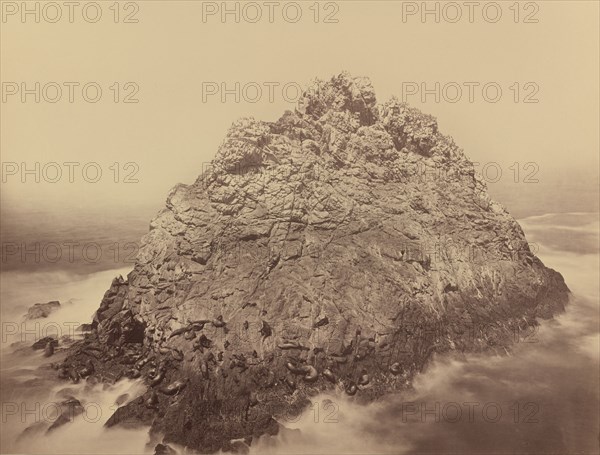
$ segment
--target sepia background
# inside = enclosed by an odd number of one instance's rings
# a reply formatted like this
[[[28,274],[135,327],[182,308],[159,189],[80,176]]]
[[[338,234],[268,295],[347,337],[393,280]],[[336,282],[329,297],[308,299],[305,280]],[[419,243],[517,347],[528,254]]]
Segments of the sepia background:
[[[212,159],[232,122],[245,116],[274,121],[287,109],[294,109],[294,90],[282,93],[283,85],[304,86],[315,78],[327,79],[343,71],[371,78],[379,101],[407,95],[406,88],[459,85],[464,89],[457,102],[450,102],[454,92],[406,97],[408,103],[438,118],[439,130],[452,137],[485,175],[491,195],[521,221],[530,241],[542,244],[540,255],[547,265],[562,271],[569,285],[588,301],[553,327],[540,332],[541,343],[523,355],[497,361],[439,364],[417,386],[415,398],[461,399],[475,389],[489,399],[536,400],[547,403],[545,424],[533,427],[469,427],[419,428],[407,439],[390,423],[398,418],[393,406],[354,409],[334,431],[303,422],[310,441],[293,441],[289,450],[318,452],[324,446],[343,453],[350,443],[356,450],[389,450],[416,446],[427,452],[481,453],[489,448],[486,441],[511,451],[513,441],[543,450],[598,450],[597,350],[598,244],[600,10],[598,1],[499,2],[503,16],[493,24],[477,8],[471,23],[462,1],[462,18],[453,24],[441,13],[447,2],[427,2],[430,8],[440,7],[440,21],[433,16],[407,15],[406,6],[423,2],[377,1],[300,2],[302,17],[295,23],[283,17],[281,1],[271,24],[261,1],[263,18],[255,23],[218,14],[203,17],[203,8],[219,2],[149,0],[118,3],[119,18],[115,24],[114,1],[100,1],[103,17],[95,24],[85,20],[78,9],[71,24],[66,17],[55,23],[9,13],[4,1],[0,35],[2,98],[0,117],[2,174],[0,236],[2,244],[1,309],[5,321],[35,302],[75,299],[78,321],[90,316],[115,273],[127,272],[130,242],[137,243],[176,182],[192,183]],[[117,243],[126,254],[107,254],[98,262],[80,260],[51,262],[9,253],[4,247],[66,242],[96,242],[108,247]],[[113,452],[144,443],[144,434],[126,434],[109,441],[100,435],[101,427],[83,447],[77,430],[50,443],[35,441],[30,453],[71,450],[78,453]],[[73,82],[78,84],[72,104],[65,89],[56,104],[10,93],[10,87],[36,84]],[[20,173],[23,162],[28,169],[64,162],[78,163],[71,183],[66,166],[57,182]],[[104,90],[98,103],[83,100],[81,86],[94,82]],[[80,169],[91,162],[102,168],[102,176],[95,184],[85,180]],[[240,83],[239,102],[234,95],[206,94],[207,86],[234,89]],[[501,87],[502,95],[494,103],[481,92],[486,83]],[[249,84],[262,86],[262,97],[242,90]],[[574,384],[566,371],[583,371]],[[465,83],[476,84],[471,103]],[[123,102],[134,89],[137,103]],[[270,100],[266,84],[278,84]],[[375,431],[371,422],[389,422]],[[390,446],[381,445],[380,436],[390,438]]]
[[[502,17],[497,23],[487,22],[478,8],[470,24],[464,6],[461,21],[452,24],[428,15],[424,24],[419,14],[403,17],[401,1],[358,1],[334,2],[338,9],[329,19],[339,23],[323,23],[333,11],[322,6],[318,24],[314,22],[313,2],[303,2],[302,17],[297,23],[287,22],[278,8],[270,24],[264,7],[262,20],[253,24],[229,15],[223,24],[218,14],[203,18],[203,1],[138,1],[137,23],[115,23],[108,2],[103,2],[103,18],[96,23],[88,23],[75,13],[73,24],[64,17],[56,23],[21,21],[18,14],[7,17],[1,28],[2,81],[28,84],[73,81],[81,83],[97,82],[104,90],[98,103],[86,103],[76,89],[74,102],[69,104],[66,92],[58,103],[35,102],[31,95],[24,104],[16,94],[2,103],[2,162],[37,162],[98,162],[105,172],[99,183],[86,183],[79,173],[72,184],[64,176],[58,183],[22,181],[18,176],[8,176],[2,186],[3,215],[27,212],[58,214],[72,211],[141,214],[147,218],[160,208],[169,189],[177,182],[191,183],[202,171],[202,164],[211,160],[232,121],[245,115],[273,121],[295,104],[286,101],[280,88],[271,103],[266,93],[254,103],[228,96],[224,104],[218,94],[203,101],[203,82],[239,84],[273,82],[305,85],[314,77],[327,78],[343,70],[370,77],[380,101],[402,94],[402,83],[435,84],[477,82],[474,102],[469,102],[466,88],[458,102],[436,101],[430,94],[423,104],[418,93],[406,101],[437,117],[441,131],[452,136],[474,162],[497,162],[504,173],[497,183],[490,183],[492,194],[518,216],[556,211],[590,211],[597,207],[598,161],[598,82],[599,74],[598,3],[593,1],[538,2],[539,10],[531,17],[539,23],[522,23],[531,11],[522,6],[518,24],[508,2],[503,2]],[[113,163],[137,162],[139,183],[114,183],[109,166]],[[137,104],[114,103],[109,87],[116,82],[138,84]],[[522,89],[525,83],[538,84],[537,103],[514,102],[513,83],[521,84],[521,99],[533,90]],[[498,103],[484,101],[481,86],[492,81],[504,90]],[[524,183],[524,163],[537,163],[536,183]],[[517,184],[509,167],[520,162],[521,174]],[[490,180],[495,180],[495,167],[489,169]]]

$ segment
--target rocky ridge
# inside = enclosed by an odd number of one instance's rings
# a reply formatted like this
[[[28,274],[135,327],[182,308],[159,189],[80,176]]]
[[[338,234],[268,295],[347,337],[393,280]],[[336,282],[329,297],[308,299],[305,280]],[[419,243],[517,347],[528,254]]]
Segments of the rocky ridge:
[[[254,438],[278,432],[277,420],[302,410],[314,394],[329,388],[366,402],[410,386],[413,376],[422,370],[433,353],[491,351],[503,352],[521,332],[564,309],[569,292],[560,274],[548,268],[533,254],[517,221],[487,195],[485,184],[451,138],[440,133],[435,119],[394,99],[378,105],[369,80],[342,74],[327,81],[315,81],[293,112],[287,111],[276,123],[243,118],[232,125],[211,166],[191,185],[177,185],[168,195],[166,206],[151,223],[132,273],[114,280],[94,318],[91,331],[59,368],[59,376],[73,380],[115,381],[121,377],[143,378],[149,388],[144,396],[117,410],[107,425],[152,425],[153,444],[175,443],[204,452],[244,449]]]
[[[57,310],[61,308],[60,302],[56,301],[52,301],[45,303],[37,303],[31,306],[28,310],[24,317],[25,320],[32,320],[37,319],[46,318],[52,313]]]

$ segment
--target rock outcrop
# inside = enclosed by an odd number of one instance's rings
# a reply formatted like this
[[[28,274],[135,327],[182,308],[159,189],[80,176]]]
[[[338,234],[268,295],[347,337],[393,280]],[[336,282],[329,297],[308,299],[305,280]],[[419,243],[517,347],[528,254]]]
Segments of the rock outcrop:
[[[56,301],[52,301],[45,303],[37,303],[31,306],[28,310],[24,317],[25,320],[32,320],[37,319],[46,318],[53,312],[59,309],[61,306],[60,302]]]
[[[116,278],[104,297],[86,339],[75,347],[61,369],[63,377],[115,380],[121,377],[144,378],[149,388],[144,396],[118,409],[107,425],[151,424],[155,443],[175,443],[208,452],[251,444],[252,438],[279,430],[276,420],[301,411],[312,395],[329,388],[365,401],[406,388],[434,352],[503,350],[515,340],[515,334],[564,309],[569,292],[560,274],[545,267],[529,248],[521,228],[502,206],[488,198],[484,182],[451,138],[440,133],[435,119],[394,99],[378,105],[369,80],[342,74],[326,82],[317,82],[306,93],[296,109],[273,123],[245,118],[234,123],[211,166],[191,185],[176,185],[144,238],[135,267],[126,279]]]

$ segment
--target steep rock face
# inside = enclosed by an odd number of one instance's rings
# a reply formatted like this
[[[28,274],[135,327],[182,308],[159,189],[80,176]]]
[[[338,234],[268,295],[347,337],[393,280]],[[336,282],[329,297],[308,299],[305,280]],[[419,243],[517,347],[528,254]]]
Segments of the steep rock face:
[[[145,396],[116,412],[108,425],[127,422],[152,423],[155,437],[207,451],[237,447],[232,441],[278,431],[274,418],[301,410],[310,396],[329,387],[366,401],[409,386],[412,376],[421,370],[433,352],[503,349],[522,331],[564,308],[569,292],[559,273],[545,267],[529,248],[519,224],[501,207],[487,196],[485,184],[452,139],[439,133],[435,119],[394,99],[378,106],[370,81],[342,74],[327,82],[317,82],[306,93],[294,112],[287,112],[274,124],[245,118],[233,124],[212,165],[193,185],[176,185],[143,240],[136,266],[126,279],[115,279],[94,320],[92,333],[67,360],[64,370],[80,371],[83,365],[104,380],[114,376],[144,377],[150,388]]]

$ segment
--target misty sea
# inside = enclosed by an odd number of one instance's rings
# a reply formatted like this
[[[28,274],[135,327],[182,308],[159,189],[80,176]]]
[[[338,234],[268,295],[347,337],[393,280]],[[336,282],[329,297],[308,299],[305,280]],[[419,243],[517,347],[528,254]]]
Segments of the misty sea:
[[[566,312],[542,323],[534,334],[518,341],[508,355],[470,354],[436,356],[425,371],[417,377],[410,393],[394,395],[367,405],[357,404],[351,397],[328,395],[314,397],[312,406],[299,417],[281,422],[284,427],[277,436],[260,438],[252,444],[251,453],[378,453],[535,454],[597,453],[599,442],[599,296],[598,213],[551,213],[519,219],[529,242],[536,245],[537,254],[546,265],[562,273],[573,294]],[[111,386],[85,383],[69,384],[58,380],[49,363],[60,361],[64,354],[59,351],[50,359],[31,349],[31,343],[42,335],[81,336],[74,328],[89,322],[114,276],[127,274],[133,265],[109,256],[91,265],[66,262],[52,267],[14,261],[2,274],[1,293],[3,322],[1,389],[3,407],[2,452],[51,453],[152,453],[146,429],[104,429],[103,425],[115,410],[145,392],[142,380],[122,380]],[[56,418],[56,404],[70,396],[78,397],[85,410],[69,423],[46,433],[46,429]],[[57,300],[63,305],[36,327],[30,322],[23,326],[23,315],[32,304]],[[95,228],[70,227],[69,236],[75,231],[81,241],[111,244],[114,240],[102,225]],[[138,240],[147,227],[141,222],[128,224],[115,234],[121,243]],[[28,232],[27,238],[42,238],[44,234]]]

